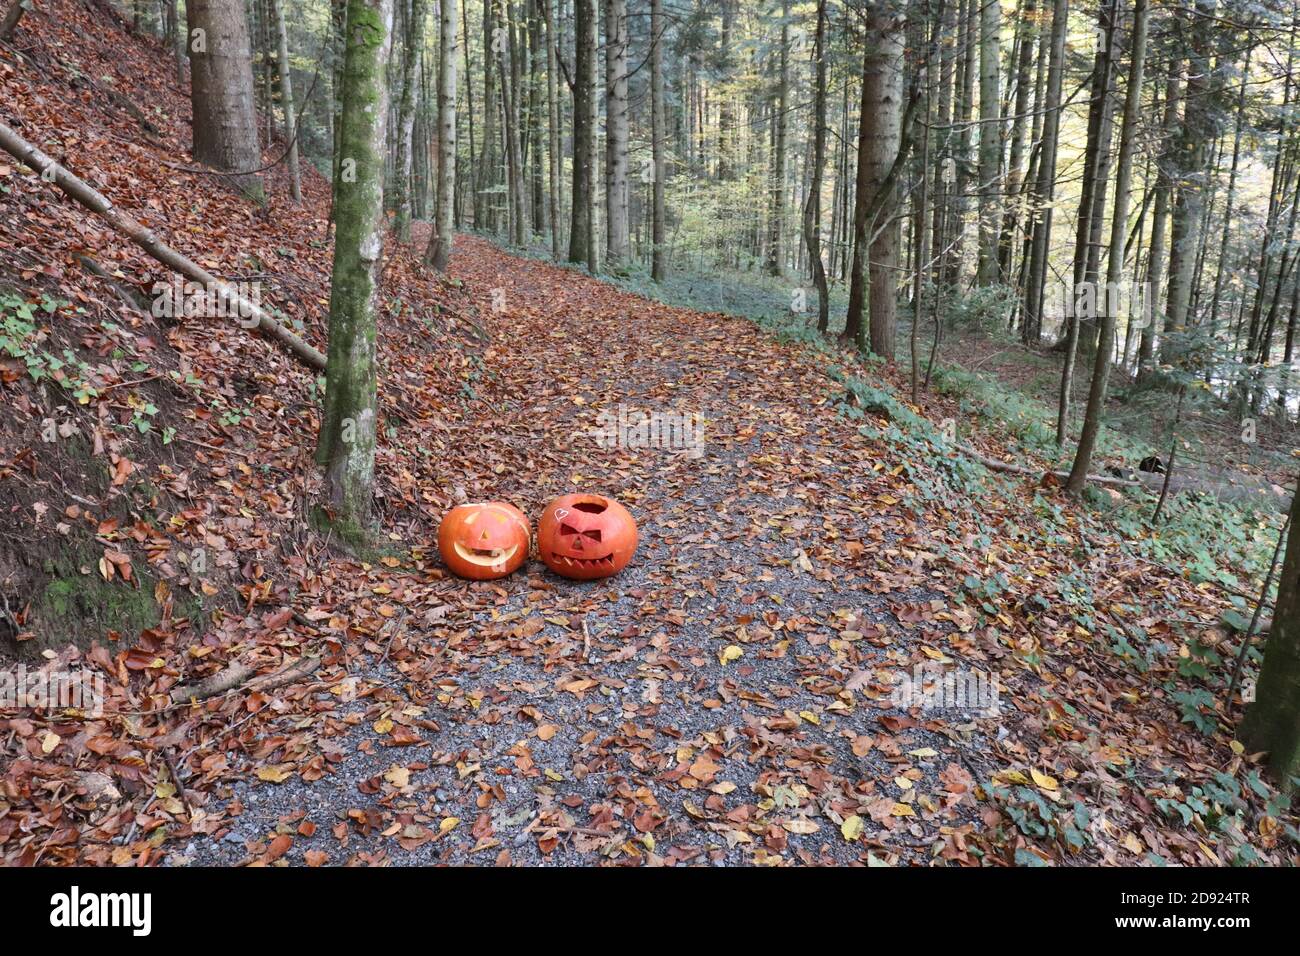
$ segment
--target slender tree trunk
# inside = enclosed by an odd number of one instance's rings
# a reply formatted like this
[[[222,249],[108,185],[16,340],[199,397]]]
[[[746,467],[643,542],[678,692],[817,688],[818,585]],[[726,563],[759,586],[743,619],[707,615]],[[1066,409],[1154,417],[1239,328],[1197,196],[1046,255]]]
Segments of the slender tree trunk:
[[[400,242],[409,242],[412,213],[411,202],[411,185],[414,125],[416,104],[416,71],[420,63],[424,42],[424,30],[427,8],[426,0],[411,0],[410,17],[406,32],[404,57],[402,62],[401,95],[397,117],[397,146],[394,172],[393,205],[395,209],[395,229]],[[443,0],[450,5],[455,0]]]
[[[457,73],[456,69],[457,33],[456,11],[452,0],[442,0],[439,6],[440,12],[438,112],[438,157],[436,211],[434,226],[426,252],[425,260],[436,272],[446,272],[453,246],[455,197],[455,189]]]
[[[284,0],[268,0],[274,7],[278,44],[278,61],[282,107],[285,114],[285,133],[289,143],[287,159],[290,176],[291,197],[294,203],[302,202],[297,129],[289,56],[287,31],[283,11]]]
[[[559,35],[556,29],[556,15],[553,8],[554,0],[539,0],[546,16],[548,128],[548,168],[552,258],[558,262],[561,257],[560,172],[561,158],[560,135],[561,118],[558,91],[558,51]]]
[[[1102,158],[1109,150],[1110,124],[1109,117],[1116,17],[1119,0],[1109,0],[1099,9],[1097,34],[1099,45],[1095,58],[1083,176],[1076,233],[1072,286],[1064,298],[1073,306],[1082,296],[1085,282],[1094,277],[1089,272],[1089,245],[1094,222],[1098,224],[1102,207],[1098,203],[1099,192],[1105,187],[1106,167]],[[1066,316],[1065,352],[1058,400],[1057,445],[1063,446],[1068,435],[1070,409],[1081,333],[1078,309],[1071,307]]]
[[[821,196],[826,153],[827,90],[826,35],[826,0],[818,0],[813,54],[815,70],[813,122],[814,126],[809,189],[804,208],[803,232],[813,281],[818,295],[818,331],[823,334],[827,333],[829,320],[829,296],[826,272],[822,259],[821,244]]]
[[[979,81],[979,192],[980,198],[977,282],[980,287],[987,287],[999,282],[997,252],[1002,204],[1002,185],[1001,176],[1002,142],[999,102],[1001,5],[997,0],[975,0],[980,6]]]
[[[1162,124],[1162,140],[1164,144],[1156,159],[1156,191],[1153,208],[1151,237],[1148,258],[1146,297],[1150,303],[1150,322],[1143,329],[1139,344],[1138,381],[1143,382],[1149,379],[1155,368],[1155,345],[1157,334],[1164,326],[1164,310],[1162,306],[1162,293],[1166,260],[1166,238],[1168,230],[1168,218],[1172,188],[1171,165],[1175,160],[1172,155],[1181,105],[1181,61],[1175,58],[1170,65],[1166,85],[1164,114]]]
[[[1197,251],[1200,244],[1203,205],[1205,201],[1204,175],[1210,141],[1214,136],[1213,106],[1209,101],[1211,88],[1210,75],[1214,32],[1218,27],[1213,17],[1217,5],[1216,0],[1188,0],[1189,9],[1185,16],[1189,50],[1185,113],[1180,138],[1177,199],[1174,205],[1168,281],[1168,323],[1171,332],[1177,333],[1185,329],[1188,321]]]
[[[651,0],[651,98],[653,190],[652,207],[652,279],[661,283],[666,276],[667,262],[665,208],[665,181],[667,173],[665,140],[665,116],[663,62],[663,39],[664,25],[661,0]]]
[[[1135,0],[1129,75],[1121,127],[1106,283],[1106,289],[1116,288],[1122,277],[1131,182],[1132,162],[1140,106],[1145,58],[1148,14],[1147,0]],[[1087,409],[1080,440],[1066,487],[1067,493],[1078,496],[1083,491],[1104,412],[1116,327],[1115,305],[1110,296],[1098,293],[1097,300],[1100,304],[1100,333]],[[1084,317],[1076,316],[1076,325]]]
[[[597,29],[595,0],[574,0],[575,32],[575,75],[573,79],[573,158],[572,211],[568,259],[572,262],[591,264],[594,259],[592,247],[595,241],[593,226],[595,132],[593,119],[595,98],[595,63],[597,43]]]
[[[626,266],[629,254],[628,191],[627,175],[628,161],[628,105],[627,73],[628,26],[625,0],[605,0],[606,49],[605,54],[606,166],[606,187],[605,191],[606,221],[607,268],[617,272]]]
[[[1037,179],[1030,206],[1032,219],[1030,247],[1030,259],[1026,284],[1022,337],[1027,344],[1035,345],[1040,342],[1042,333],[1042,317],[1053,216],[1064,62],[1064,51],[1068,20],[1068,0],[1054,0],[1045,107]]]
[[[789,92],[789,0],[782,0],[781,39],[777,101],[774,119],[775,133],[771,195],[768,261],[768,272],[775,277],[783,277],[785,270],[783,242],[784,226],[786,165],[787,116]]]
[[[336,187],[334,264],[331,285],[326,394],[315,458],[324,470],[323,506],[330,528],[346,542],[362,546],[369,536],[378,408],[375,359],[379,261],[383,242],[383,183],[388,114],[388,92],[385,67],[391,48],[394,0],[348,0],[346,57],[344,70],[342,150],[345,164]]]

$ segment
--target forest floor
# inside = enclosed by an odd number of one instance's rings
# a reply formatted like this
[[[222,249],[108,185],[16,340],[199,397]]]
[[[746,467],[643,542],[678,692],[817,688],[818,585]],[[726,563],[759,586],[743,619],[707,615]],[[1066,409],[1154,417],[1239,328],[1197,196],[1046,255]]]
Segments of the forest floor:
[[[936,394],[911,407],[901,370],[779,337],[747,320],[663,305],[568,269],[509,255],[478,237],[460,236],[448,279],[430,276],[417,261],[428,228],[386,247],[380,341],[382,421],[376,485],[382,547],[365,561],[342,554],[304,522],[318,479],[311,461],[320,384],[314,374],[227,320],[158,321],[132,299],[160,276],[158,267],[17,164],[0,163],[0,287],[12,349],[0,373],[0,556],[8,647],[33,665],[89,669],[106,682],[102,713],[30,708],[0,712],[0,853],[7,864],[866,864],[1220,864],[1296,862],[1297,820],[1232,734],[1241,707],[1215,685],[1239,642],[1223,615],[1247,609],[1241,555],[1269,548],[1270,526],[1234,528],[1241,540],[1213,553],[1189,531],[1190,505],[1159,530],[1115,517],[1123,496],[1098,495],[1109,511],[1063,498],[1053,481],[989,473],[945,440],[939,421],[967,415],[959,399]],[[328,184],[309,175],[303,207],[288,205],[282,176],[270,176],[271,204],[255,210],[213,178],[184,168],[189,112],[155,47],[72,0],[52,0],[60,14],[0,62],[0,115],[165,236],[227,277],[260,277],[273,304],[319,348],[329,279]],[[613,494],[637,516],[643,541],[630,567],[607,581],[569,582],[532,563],[498,583],[449,578],[433,547],[439,514],[459,500],[511,500],[533,518],[549,498],[578,488]],[[625,420],[678,414],[703,428],[700,444],[676,448],[599,442],[597,432],[621,407]],[[171,704],[170,692],[238,663],[267,676],[299,668],[298,678],[276,689],[245,685],[188,706]],[[937,699],[911,677],[958,673],[993,697]],[[105,89],[114,82],[150,107],[147,127]],[[990,429],[976,438],[984,455],[1009,454]],[[81,257],[103,264],[109,278],[86,275]],[[132,618],[102,614],[128,600]],[[62,441],[40,438],[52,418]]]

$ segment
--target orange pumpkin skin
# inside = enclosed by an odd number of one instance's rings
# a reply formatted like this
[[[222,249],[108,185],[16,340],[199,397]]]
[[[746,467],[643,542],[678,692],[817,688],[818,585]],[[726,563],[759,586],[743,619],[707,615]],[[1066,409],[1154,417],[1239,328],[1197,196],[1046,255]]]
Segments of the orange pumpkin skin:
[[[444,516],[438,531],[439,550],[445,564],[455,575],[472,580],[490,580],[507,576],[523,564],[529,554],[530,526],[523,512],[507,502],[468,503],[454,508]]]
[[[551,570],[563,576],[583,580],[601,578],[615,574],[629,563],[637,547],[637,526],[631,515],[621,504],[606,496],[580,493],[562,496],[548,503],[538,522],[538,550],[540,558]]]

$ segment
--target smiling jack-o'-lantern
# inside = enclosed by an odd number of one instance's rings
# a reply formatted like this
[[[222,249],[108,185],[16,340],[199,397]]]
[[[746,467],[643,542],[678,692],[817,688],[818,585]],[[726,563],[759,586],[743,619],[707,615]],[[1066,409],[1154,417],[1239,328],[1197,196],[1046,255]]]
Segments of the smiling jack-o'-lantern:
[[[515,571],[528,558],[530,529],[525,515],[514,506],[504,502],[468,503],[454,508],[444,516],[438,531],[439,551],[448,568],[459,576],[473,580],[489,580],[503,577]]]
[[[610,498],[593,494],[570,494],[553,500],[543,511],[538,523],[538,552],[543,562],[557,574],[576,579],[591,579],[605,577],[616,573],[628,564],[637,546],[637,527],[631,515],[622,505]]]

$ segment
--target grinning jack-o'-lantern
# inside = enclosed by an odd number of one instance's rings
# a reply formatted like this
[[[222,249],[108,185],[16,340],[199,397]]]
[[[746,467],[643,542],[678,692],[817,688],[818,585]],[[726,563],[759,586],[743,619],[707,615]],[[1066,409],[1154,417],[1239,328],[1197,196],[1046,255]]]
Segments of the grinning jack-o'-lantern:
[[[459,576],[473,580],[488,580],[504,577],[517,569],[528,557],[530,534],[529,524],[523,513],[512,505],[503,502],[468,503],[454,508],[444,516],[438,531],[439,551],[448,568]]]
[[[637,544],[636,522],[625,508],[613,499],[593,494],[570,494],[553,500],[543,511],[538,524],[538,552],[543,562],[553,571],[567,577],[584,580],[604,577],[617,573],[629,563]]]

